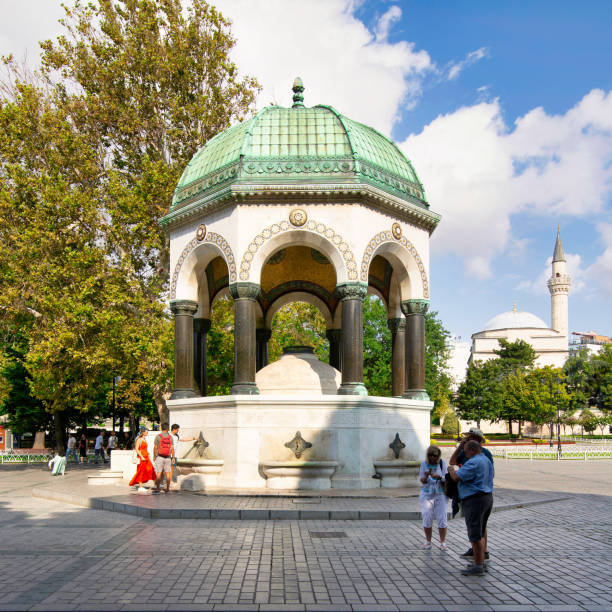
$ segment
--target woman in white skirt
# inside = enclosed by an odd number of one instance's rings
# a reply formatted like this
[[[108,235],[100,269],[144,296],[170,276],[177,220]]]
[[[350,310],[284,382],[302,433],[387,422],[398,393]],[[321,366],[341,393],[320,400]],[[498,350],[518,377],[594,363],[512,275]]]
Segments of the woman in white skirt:
[[[423,526],[426,540],[421,549],[431,549],[432,545],[431,539],[432,535],[433,520],[435,516],[438,527],[440,540],[440,548],[447,551],[449,546],[445,543],[448,521],[447,517],[448,507],[448,499],[444,493],[443,485],[447,471],[447,463],[441,459],[441,449],[436,446],[430,446],[426,452],[426,460],[421,463],[419,478],[421,483],[420,502],[423,520]]]

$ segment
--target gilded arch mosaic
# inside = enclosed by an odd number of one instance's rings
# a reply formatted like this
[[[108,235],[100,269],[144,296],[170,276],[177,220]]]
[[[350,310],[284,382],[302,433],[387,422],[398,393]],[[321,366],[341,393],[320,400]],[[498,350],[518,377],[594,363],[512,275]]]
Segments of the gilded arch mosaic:
[[[274,236],[292,230],[309,231],[317,234],[329,240],[339,251],[345,263],[349,280],[354,281],[358,280],[357,264],[353,254],[349,246],[346,242],[334,229],[314,220],[309,220],[305,224],[298,228],[294,227],[288,221],[282,221],[271,225],[267,227],[258,234],[255,237],[249,245],[241,261],[239,277],[241,281],[248,281],[252,262],[259,248],[268,240]]]
[[[429,285],[424,265],[415,247],[406,237],[402,236],[396,239],[391,231],[382,231],[375,235],[369,242],[364,252],[361,265],[360,278],[361,281],[367,283],[370,265],[373,256],[377,248],[384,243],[393,243],[402,245],[410,254],[416,262],[421,277],[423,290],[423,297],[429,300]]]
[[[179,275],[182,265],[191,252],[199,245],[209,243],[215,244],[222,252],[228,268],[229,278],[230,283],[237,281],[237,275],[236,262],[231,247],[225,238],[217,233],[212,232],[208,232],[200,239],[200,234],[192,239],[185,247],[182,252],[176,265],[172,276],[170,288],[170,300],[176,299],[176,289]]]

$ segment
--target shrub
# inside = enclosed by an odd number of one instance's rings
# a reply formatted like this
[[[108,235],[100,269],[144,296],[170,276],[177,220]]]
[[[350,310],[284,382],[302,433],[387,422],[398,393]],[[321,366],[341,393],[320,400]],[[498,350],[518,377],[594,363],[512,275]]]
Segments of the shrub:
[[[459,420],[454,412],[449,412],[444,418],[442,426],[442,433],[446,434],[455,435],[459,432]]]

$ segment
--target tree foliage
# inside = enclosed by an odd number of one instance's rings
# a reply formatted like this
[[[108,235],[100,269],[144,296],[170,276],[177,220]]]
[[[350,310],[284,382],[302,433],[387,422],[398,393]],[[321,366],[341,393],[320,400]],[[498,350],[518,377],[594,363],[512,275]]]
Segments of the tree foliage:
[[[39,81],[22,78],[10,57],[4,60],[12,75],[0,104],[0,332],[10,345],[15,328],[28,339],[24,364],[31,392],[56,419],[56,433],[61,434],[61,413],[67,409],[98,410],[100,389],[108,393],[113,376],[120,375],[120,403],[133,414],[156,406],[163,412],[172,369],[172,327],[165,303],[168,278],[168,243],[157,221],[166,210],[181,171],[197,149],[216,133],[248,113],[258,86],[251,78],[241,78],[228,56],[234,43],[226,20],[203,0],[193,0],[184,12],[180,0],[99,0],[66,8],[65,35],[43,43],[43,70]]]

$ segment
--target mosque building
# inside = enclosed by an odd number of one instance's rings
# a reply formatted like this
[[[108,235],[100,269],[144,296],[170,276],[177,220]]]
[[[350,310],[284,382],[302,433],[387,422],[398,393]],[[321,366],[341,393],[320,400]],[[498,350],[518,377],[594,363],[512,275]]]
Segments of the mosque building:
[[[469,363],[479,360],[486,361],[497,357],[493,350],[499,349],[499,340],[504,339],[513,342],[520,339],[529,343],[537,352],[536,367],[542,367],[548,365],[555,367],[562,367],[568,356],[568,296],[571,283],[571,279],[566,270],[566,261],[561,240],[560,232],[558,229],[552,262],[552,273],[547,283],[551,296],[551,323],[550,327],[539,317],[529,312],[517,310],[516,303],[510,311],[499,314],[488,321],[483,330],[473,334]]]

